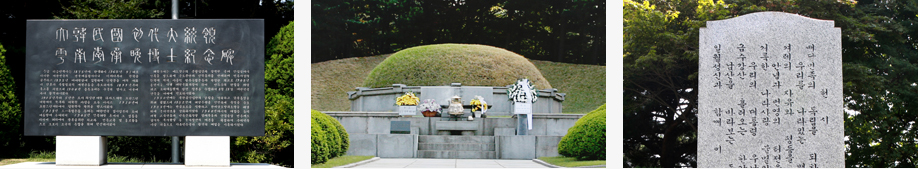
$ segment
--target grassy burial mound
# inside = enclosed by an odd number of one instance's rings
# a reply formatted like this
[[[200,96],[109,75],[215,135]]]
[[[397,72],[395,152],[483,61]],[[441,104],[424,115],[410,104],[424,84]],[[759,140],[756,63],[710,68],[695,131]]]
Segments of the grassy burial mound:
[[[352,91],[357,87],[364,87],[364,81],[369,76],[369,72],[379,65],[391,55],[383,55],[340,59],[316,63],[312,64],[311,77],[311,101],[312,109],[327,111],[346,111],[350,109],[350,102],[347,98],[346,91]],[[605,66],[580,64],[561,63],[546,61],[531,60],[532,64],[540,70],[545,78],[551,83],[552,87],[568,95],[563,103],[564,107],[563,113],[586,113],[605,103]],[[464,81],[471,81],[471,79],[460,79],[464,85],[470,85]],[[544,89],[544,86],[535,86],[540,89]],[[503,86],[508,84],[498,85]]]
[[[552,88],[550,84],[542,75],[538,68],[523,56],[504,49],[483,45],[461,44],[438,44],[413,47],[394,53],[372,70],[364,82],[364,87],[385,87],[394,84],[405,84],[411,86],[435,86],[448,85],[455,82],[461,83],[465,86],[505,86],[516,82],[520,78],[529,78],[538,89]]]
[[[567,94],[563,105],[563,113],[576,113],[581,114],[590,112],[600,105],[605,103],[606,86],[605,81],[606,73],[605,66],[595,65],[575,64],[545,61],[532,60],[533,64],[540,69],[543,75],[559,92]]]
[[[311,75],[311,108],[323,111],[345,111],[350,110],[350,100],[345,92],[354,91],[356,87],[362,87],[363,84],[370,71],[390,55],[386,55],[364,57],[348,58],[328,61],[312,64]]]

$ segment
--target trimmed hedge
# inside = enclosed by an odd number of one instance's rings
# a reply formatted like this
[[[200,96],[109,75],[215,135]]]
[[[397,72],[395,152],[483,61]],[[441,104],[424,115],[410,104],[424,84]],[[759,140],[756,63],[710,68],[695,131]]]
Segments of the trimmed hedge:
[[[374,68],[367,77],[363,86],[373,88],[390,86],[394,84],[403,84],[411,86],[433,86],[448,85],[455,82],[461,83],[465,86],[503,86],[514,84],[519,78],[529,78],[538,89],[553,88],[533,63],[523,56],[507,50],[491,46],[471,44],[438,44],[413,47],[394,53]]]
[[[312,139],[312,164],[321,164],[332,158],[344,155],[349,147],[349,137],[344,127],[334,118],[328,115],[312,109],[312,131],[311,135]]]
[[[561,140],[558,146],[558,150],[561,155],[568,157],[574,157],[580,160],[605,160],[606,148],[606,129],[605,125],[606,121],[606,106],[604,103],[602,106],[584,116],[576,122],[574,126],[569,129],[567,134]]]
[[[322,114],[312,109],[311,128],[311,164],[318,164],[325,163],[329,159],[328,157],[330,153],[328,145],[330,144],[326,137],[326,133],[318,121],[320,121],[317,114]]]

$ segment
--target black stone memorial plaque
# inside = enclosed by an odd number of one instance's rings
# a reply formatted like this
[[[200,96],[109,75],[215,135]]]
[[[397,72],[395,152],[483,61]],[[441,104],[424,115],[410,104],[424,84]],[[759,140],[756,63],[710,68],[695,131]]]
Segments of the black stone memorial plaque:
[[[25,94],[25,135],[38,136],[69,135],[150,136],[264,136],[264,21],[259,19],[171,20],[27,20],[27,34]]]
[[[410,134],[410,121],[391,121],[390,124],[390,134]]]

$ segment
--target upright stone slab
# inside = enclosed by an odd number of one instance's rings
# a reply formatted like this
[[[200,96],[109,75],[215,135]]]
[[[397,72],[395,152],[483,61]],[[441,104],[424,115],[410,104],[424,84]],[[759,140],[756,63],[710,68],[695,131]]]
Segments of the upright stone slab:
[[[24,81],[24,136],[35,136],[78,135],[85,136],[260,136],[265,135],[264,114],[264,21],[259,19],[196,19],[178,20],[139,19],[131,20],[27,20]]]
[[[799,15],[777,12],[759,12],[724,20],[707,22],[707,28],[700,28],[699,59],[698,165],[703,168],[748,167],[824,167],[839,168],[844,167],[844,142],[842,86],[841,30],[834,27],[834,21],[807,18]]]

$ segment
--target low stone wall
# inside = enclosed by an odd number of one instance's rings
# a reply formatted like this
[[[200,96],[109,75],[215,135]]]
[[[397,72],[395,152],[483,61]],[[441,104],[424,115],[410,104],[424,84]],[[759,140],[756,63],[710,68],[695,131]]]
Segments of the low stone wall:
[[[498,156],[499,159],[535,159],[541,157],[548,157],[561,156],[558,152],[558,144],[563,136],[496,136]]]
[[[473,86],[461,86],[461,84],[455,83],[450,86],[408,86],[401,84],[395,84],[391,87],[377,88],[369,88],[359,87],[354,91],[347,92],[348,97],[351,101],[351,111],[382,112],[394,112],[398,109],[395,103],[396,98],[409,91],[414,92],[422,101],[428,99],[434,99],[441,105],[448,105],[448,98],[456,95],[461,97],[464,104],[468,104],[468,102],[476,96],[482,96],[488,104],[493,106],[488,111],[487,115],[511,115],[512,105],[507,96],[507,90],[510,85],[503,87]],[[566,93],[558,93],[558,89],[545,89],[537,91],[539,99],[533,105],[532,110],[536,113],[561,113],[563,108],[562,103],[565,99]]]
[[[395,112],[324,112],[337,119],[344,127],[350,135],[350,147],[346,154],[351,155],[370,155],[379,157],[398,158],[418,158],[418,135],[430,135],[447,134],[442,132],[437,132],[437,128],[446,128],[463,130],[477,126],[479,130],[474,131],[474,135],[483,136],[495,136],[495,147],[498,159],[534,159],[540,157],[547,157],[558,156],[557,147],[560,140],[582,115],[578,114],[533,114],[533,121],[534,126],[528,135],[519,136],[515,134],[516,118],[482,118],[471,121],[446,121],[442,118],[436,117],[432,118],[424,117],[401,117]],[[411,134],[389,134],[391,121],[410,121]],[[443,125],[456,125],[454,126],[436,126]]]
[[[395,112],[324,112],[338,120],[350,134],[390,134],[390,127],[391,121],[410,121],[410,127],[418,132],[411,134],[428,135],[432,135],[445,134],[437,131],[438,121],[447,121],[447,119],[436,117],[401,117]],[[581,114],[538,114],[533,114],[533,128],[529,131],[529,135],[558,136],[563,136],[567,134],[568,129],[574,125],[583,115]],[[487,136],[494,136],[496,130],[503,128],[515,128],[517,122],[515,118],[480,118],[473,121],[459,121],[467,123],[474,123],[481,129],[474,132],[474,135]]]
[[[348,151],[346,153],[347,155],[366,156],[373,156],[387,158],[413,158],[417,157],[417,144],[418,134],[349,134],[350,144]]]

